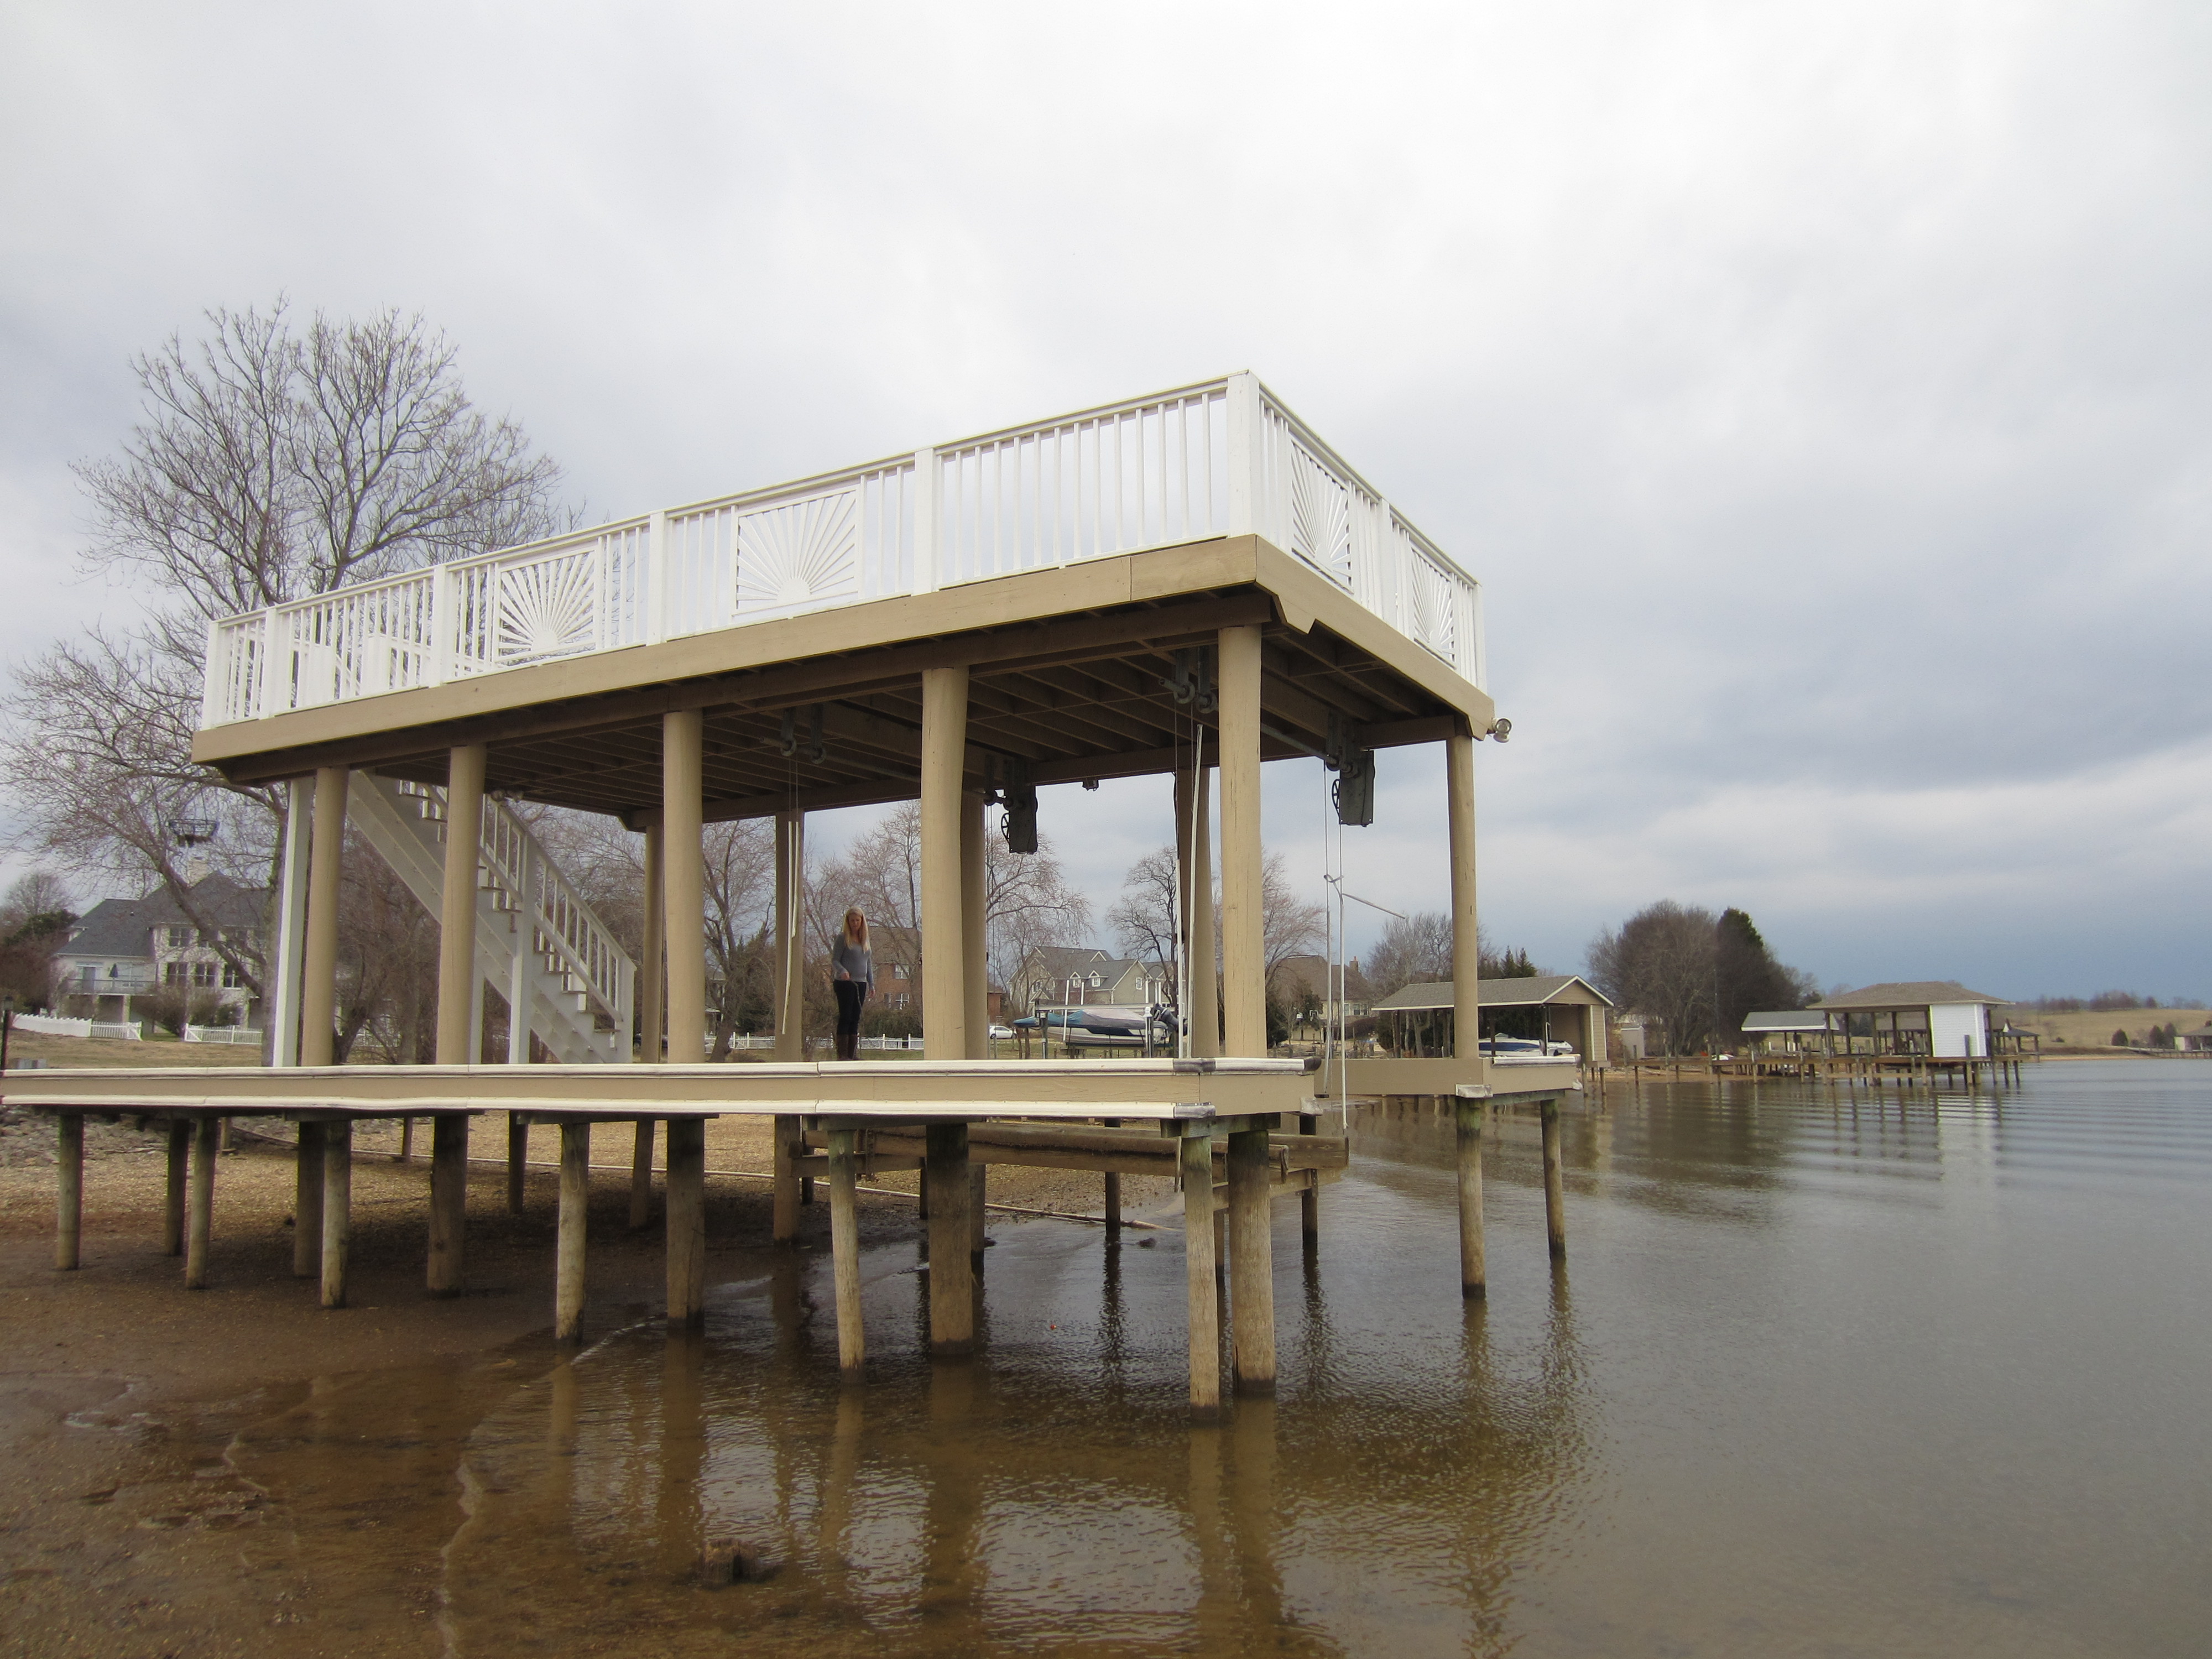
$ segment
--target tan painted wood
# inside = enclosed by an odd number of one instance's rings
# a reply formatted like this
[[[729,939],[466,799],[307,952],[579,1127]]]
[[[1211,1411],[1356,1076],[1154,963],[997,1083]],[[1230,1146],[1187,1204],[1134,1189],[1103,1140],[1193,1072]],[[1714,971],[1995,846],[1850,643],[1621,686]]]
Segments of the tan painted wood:
[[[662,740],[662,809],[664,826],[664,936],[667,966],[666,1006],[667,1053],[678,1064],[693,1064],[703,1059],[706,1029],[703,867],[700,811],[702,802],[702,721],[698,710],[673,711],[664,717]]]
[[[1261,631],[1256,628],[1223,629],[1219,636],[1217,676],[1221,754],[1221,943],[1224,1053],[1233,1055],[1258,1056],[1267,1053],[1263,924],[1260,730]]]
[[[1273,1314],[1271,1210],[1267,1131],[1264,1128],[1236,1131],[1229,1135],[1227,1161],[1233,1376],[1237,1394],[1262,1395],[1273,1392],[1276,1376],[1276,1346]]]
[[[690,1327],[703,1322],[706,1262],[704,1122],[697,1119],[672,1120],[668,1124],[665,1182],[667,1319],[670,1325]]]
[[[641,1117],[634,1126],[629,1210],[628,1223],[630,1231],[641,1231],[649,1224],[652,1210],[652,1180],[655,1137],[655,1120]]]
[[[1564,1259],[1566,1253],[1566,1242],[1559,1103],[1555,1099],[1544,1101],[1540,1108],[1548,1248],[1553,1258]]]
[[[507,1114],[507,1205],[510,1214],[522,1214],[525,1206],[526,1169],[528,1159],[528,1120],[526,1114],[512,1111]]]
[[[968,714],[968,672],[964,667],[932,670],[922,676],[923,708],[921,814],[921,901],[923,1014],[927,1056],[932,1060],[968,1059],[963,890],[961,765]]]
[[[82,1114],[64,1114],[57,1115],[57,1219],[55,1263],[58,1271],[75,1271],[80,1265],[83,1196],[83,1161],[84,1127]]]
[[[320,769],[316,775],[313,830],[309,857],[308,889],[301,998],[301,1020],[300,1054],[301,1066],[330,1066],[334,1051],[338,908],[349,775],[346,767]]]
[[[429,1243],[426,1284],[430,1295],[442,1297],[461,1295],[465,1284],[466,1186],[470,1126],[467,1115],[445,1113],[433,1118],[429,1219]]]
[[[1462,1058],[1479,1059],[1479,955],[1474,740],[1456,734],[1446,741],[1449,889],[1454,957],[1455,1054]]]
[[[554,1340],[571,1343],[580,1340],[586,1288],[586,1245],[591,1126],[582,1122],[563,1122],[561,1127],[561,1162],[556,1247]]]
[[[1191,1053],[1197,1057],[1213,1057],[1220,1053],[1217,933],[1213,894],[1211,814],[1211,766],[1176,769],[1175,798],[1179,878],[1182,884],[1186,937],[1181,943],[1189,966]]]
[[[440,927],[440,960],[435,1052],[439,1064],[465,1064],[479,1060],[480,1033],[473,1028],[476,988],[476,937],[479,884],[479,866],[487,748],[476,743],[453,748],[449,759]],[[526,1010],[512,1010],[511,1018],[527,1019]]]
[[[1218,1418],[1221,1405],[1218,1293],[1215,1244],[1213,1160],[1210,1139],[1203,1134],[1188,1134],[1178,1142],[1183,1190],[1189,1374],[1189,1407],[1194,1419],[1207,1422]]]
[[[341,1119],[325,1123],[324,1162],[323,1233],[320,1262],[320,1304],[326,1310],[341,1309],[347,1305],[351,1226],[352,1124]]]
[[[163,1251],[167,1256],[179,1257],[184,1255],[189,1155],[192,1128],[188,1120],[172,1118],[167,1127],[165,1206],[163,1228]]]
[[[315,1278],[320,1272],[325,1173],[324,1153],[326,1134],[323,1122],[302,1122],[299,1125],[295,1166],[293,1273],[299,1278]]]
[[[841,1373],[848,1382],[859,1382],[863,1376],[866,1355],[857,1217],[855,1132],[850,1129],[831,1130],[829,1140],[830,1205],[834,1285]]]
[[[1482,1167],[1482,1130],[1487,1106],[1480,1099],[1455,1100],[1456,1170],[1459,1206],[1458,1229],[1463,1298],[1478,1299],[1486,1297],[1486,1267]]]
[[[971,1261],[970,1188],[965,1124],[931,1124],[927,1130],[927,1159],[924,1173],[930,1195],[928,1229],[930,1277],[930,1351],[933,1358],[956,1358],[972,1352],[974,1342],[974,1273]]]
[[[969,792],[962,795],[960,810],[962,906],[963,1014],[967,1059],[983,1060],[988,1057],[988,975],[986,954],[987,857],[985,801],[980,793]]]
[[[195,1122],[191,1152],[190,1186],[188,1195],[185,1286],[188,1289],[203,1289],[206,1287],[211,1237],[213,1198],[216,1158],[219,1152],[220,1123],[212,1116],[203,1116]]]
[[[1428,695],[1465,715],[1474,732],[1486,732],[1496,717],[1492,698],[1418,643],[1352,600],[1303,561],[1255,538],[1254,571],[1256,583],[1276,596],[1285,622],[1296,627],[1296,615],[1308,615]]]
[[[805,1060],[804,973],[805,917],[804,914],[805,812],[779,812],[775,825],[776,854],[775,917],[776,954],[775,1001],[775,1058],[785,1062]]]
[[[642,921],[637,999],[640,1012],[639,1061],[647,1064],[658,1064],[665,1058],[665,951],[664,830],[657,821],[645,828],[643,837]]]

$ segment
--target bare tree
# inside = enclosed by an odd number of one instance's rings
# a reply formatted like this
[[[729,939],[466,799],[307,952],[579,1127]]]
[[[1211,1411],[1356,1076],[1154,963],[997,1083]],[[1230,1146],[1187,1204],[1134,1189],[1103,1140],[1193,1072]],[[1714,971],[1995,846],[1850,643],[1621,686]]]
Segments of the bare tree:
[[[1715,1024],[1717,919],[1711,911],[1664,899],[1634,915],[1617,931],[1605,930],[1591,944],[1587,958],[1592,981],[1620,1006],[1653,1017],[1662,1024],[1668,1053],[1689,1054],[1708,1040]]]
[[[189,347],[177,336],[132,362],[144,413],[116,457],[79,465],[96,526],[85,567],[130,583],[144,619],[62,644],[20,671],[6,702],[0,769],[24,813],[27,841],[82,871],[158,882],[253,994],[264,992],[260,955],[243,936],[207,925],[175,853],[182,824],[213,819],[221,831],[210,854],[236,879],[276,883],[283,798],[272,788],[234,787],[190,762],[208,623],[216,617],[546,534],[571,521],[554,503],[561,474],[513,422],[475,411],[460,383],[453,347],[420,318],[387,310],[360,322],[315,315],[298,329],[282,299],[267,310],[209,313],[209,331]]]
[[[1326,908],[1322,903],[1300,898],[1292,885],[1281,852],[1267,853],[1262,867],[1261,899],[1265,981],[1272,988],[1279,968],[1287,957],[1313,952],[1324,943],[1327,936]]]
[[[1170,986],[1180,982],[1180,871],[1174,847],[1163,846],[1142,856],[1127,872],[1121,895],[1104,918],[1118,947],[1130,957],[1158,964]]]
[[[1369,987],[1378,999],[1411,984],[1436,982],[1451,979],[1454,969],[1454,941],[1451,918],[1447,913],[1430,911],[1391,919],[1362,963]]]

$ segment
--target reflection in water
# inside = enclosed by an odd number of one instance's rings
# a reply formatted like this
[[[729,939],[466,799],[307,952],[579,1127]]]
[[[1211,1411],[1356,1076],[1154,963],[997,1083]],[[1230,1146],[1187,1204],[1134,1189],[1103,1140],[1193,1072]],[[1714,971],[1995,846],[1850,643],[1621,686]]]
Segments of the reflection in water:
[[[1294,1204],[1277,1215],[1280,1395],[1237,1401],[1224,1425],[1193,1429],[1182,1413],[1182,1261],[1172,1232],[1103,1249],[1096,1231],[1038,1224],[1002,1232],[982,1297],[989,1341],[969,1362],[926,1360],[926,1282],[905,1243],[866,1254],[872,1381],[841,1387],[821,1252],[732,1251],[700,1334],[643,1322],[569,1358],[532,1348],[482,1364],[324,1382],[237,1439],[232,1462],[287,1506],[305,1579],[353,1651],[415,1652],[431,1613],[451,1653],[749,1650],[865,1655],[990,1652],[1370,1654],[1855,1650],[2169,1651],[2212,1615],[2188,1540],[2208,1470],[2196,1390],[2212,1352],[2186,1290],[2212,1279],[2200,1216],[2212,1159],[2212,1067],[2172,1066],[2197,1092],[2161,1097],[2044,1085],[2007,1096],[1646,1084],[1564,1124],[1576,1280],[1544,1253],[1538,1123],[1506,1113],[1486,1124],[1493,1283],[1486,1303],[1457,1296],[1449,1119],[1421,1107],[1361,1112],[1353,1174],[1327,1194],[1318,1252],[1300,1252]],[[733,1548],[751,1571],[720,1585],[700,1565]],[[419,1608],[388,1593],[409,1572],[426,1587]],[[2116,1342],[2141,1364],[2103,1364]]]

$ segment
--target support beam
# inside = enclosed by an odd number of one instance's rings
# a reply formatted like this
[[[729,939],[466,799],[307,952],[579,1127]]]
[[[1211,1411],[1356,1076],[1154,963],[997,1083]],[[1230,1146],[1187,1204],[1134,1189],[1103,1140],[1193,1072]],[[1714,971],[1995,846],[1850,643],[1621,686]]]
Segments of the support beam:
[[[475,1064],[481,1060],[479,1031],[471,1026],[477,988],[476,938],[487,748],[477,743],[456,747],[450,750],[440,926],[440,962],[435,1060],[441,1065]],[[513,1022],[527,1026],[527,1013],[519,1007],[510,1015]],[[527,949],[528,939],[518,939],[518,952]]]
[[[211,1237],[212,1210],[216,1164],[219,1151],[220,1121],[212,1115],[199,1118],[194,1122],[188,1206],[185,1261],[185,1288],[205,1289]]]
[[[513,946],[506,996],[509,1010],[507,1064],[519,1066],[531,1063],[532,982],[538,963],[536,933],[528,896],[535,887],[536,873],[533,866],[538,855],[534,846],[526,841],[520,850],[522,903],[507,915]],[[482,980],[474,981],[474,1005],[471,1011],[471,1032],[482,1030]]]
[[[320,1304],[326,1310],[343,1309],[347,1304],[351,1218],[352,1121],[340,1118],[324,1124],[323,1233],[320,1261]]]
[[[319,1121],[301,1121],[298,1127],[298,1144],[295,1159],[293,1272],[297,1278],[314,1278],[319,1273],[322,1251],[325,1138],[325,1125]]]
[[[565,1120],[562,1123],[554,1340],[571,1344],[580,1340],[586,1281],[586,1229],[588,1192],[591,1123]]]
[[[163,1241],[164,1254],[174,1258],[185,1253],[185,1219],[189,1156],[192,1127],[188,1119],[171,1118],[167,1126],[167,1161]]]
[[[664,1018],[665,952],[664,830],[657,821],[644,830],[641,951],[638,967],[640,1019],[639,1060],[645,1064],[660,1063],[665,1057]]]
[[[1548,1246],[1551,1256],[1556,1260],[1564,1260],[1566,1250],[1559,1101],[1548,1099],[1541,1103],[1540,1109]]]
[[[1475,810],[1473,738],[1457,732],[1446,739],[1449,882],[1454,962],[1455,1057],[1473,1061],[1479,1058],[1479,945],[1476,884]]]
[[[57,1199],[56,1270],[74,1271],[80,1267],[82,1201],[84,1124],[82,1113],[64,1112],[57,1115]]]
[[[1309,1255],[1317,1249],[1319,1231],[1319,1188],[1317,1185],[1307,1188],[1300,1195],[1302,1242],[1305,1250]],[[1304,1135],[1316,1135],[1320,1132],[1318,1112],[1301,1112],[1299,1118],[1299,1133]]]
[[[1221,759],[1221,837],[1223,993],[1225,1054],[1262,1057],[1267,1054],[1261,816],[1260,629],[1255,627],[1224,628],[1219,637],[1218,682]]]
[[[1271,1205],[1267,1129],[1263,1121],[1260,1127],[1237,1130],[1229,1134],[1227,1155],[1233,1369],[1236,1391],[1241,1395],[1272,1395],[1276,1381],[1276,1352],[1272,1274]]]
[[[1194,1057],[1218,1057],[1220,1053],[1217,935],[1213,894],[1211,814],[1211,766],[1176,769],[1175,800],[1179,870],[1182,882],[1185,935],[1182,943],[1189,981],[1188,1024]]]
[[[275,951],[268,964],[270,994],[265,1018],[270,1036],[270,1064],[277,1067],[300,1065],[301,1006],[315,786],[313,775],[287,780],[287,810],[283,832],[283,853],[276,904]]]
[[[1202,1126],[1188,1126],[1180,1144],[1180,1170],[1183,1191],[1189,1364],[1189,1405],[1194,1419],[1214,1421],[1220,1414],[1219,1313],[1215,1251],[1214,1202],[1212,1143]]]
[[[519,1215],[524,1211],[528,1148],[528,1117],[525,1113],[511,1111],[507,1114],[507,1205],[510,1213]]]
[[[465,1113],[440,1113],[431,1119],[432,1142],[428,1260],[425,1283],[432,1297],[447,1297],[460,1295],[464,1288],[466,1191],[470,1118]]]
[[[963,967],[963,1016],[967,1059],[988,1059],[988,975],[986,956],[987,850],[985,801],[980,793],[969,793],[962,795],[960,823],[962,953]]]
[[[965,1123],[932,1123],[926,1129],[926,1160],[923,1176],[929,1193],[930,1351],[933,1358],[957,1358],[972,1352],[974,1339],[974,1275],[971,1262],[970,1188]]]
[[[662,807],[665,829],[663,908],[667,967],[666,1007],[668,1060],[677,1064],[698,1065],[705,1050],[705,945],[702,833],[702,722],[699,710],[670,712],[663,719]]]
[[[634,1127],[629,1227],[633,1231],[641,1231],[650,1223],[652,1205],[652,1178],[655,1135],[655,1121],[650,1118],[640,1118]]]
[[[671,1119],[666,1130],[665,1225],[667,1321],[671,1327],[692,1328],[703,1322],[705,1280],[705,1121],[698,1117]]]
[[[1121,1176],[1117,1171],[1108,1171],[1103,1177],[1104,1240],[1110,1245],[1118,1243],[1121,1231]],[[1112,1128],[1120,1127],[1121,1120],[1117,1118],[1102,1119],[1102,1127]]]
[[[797,1242],[800,1222],[801,1179],[797,1161],[804,1150],[802,1120],[799,1115],[780,1114],[772,1118],[773,1183],[772,1239],[776,1244],[790,1244]]]
[[[849,1128],[830,1130],[828,1136],[834,1281],[841,1376],[848,1382],[863,1379],[866,1352],[862,1310],[856,1201],[856,1132]]]
[[[805,1060],[804,975],[805,881],[805,813],[795,811],[777,814],[775,821],[775,899],[774,910],[776,947],[775,1000],[775,1060],[798,1062]]]
[[[1482,1170],[1482,1128],[1487,1104],[1480,1099],[1455,1098],[1460,1258],[1463,1298],[1481,1300],[1486,1297],[1486,1270]]]
[[[311,848],[301,994],[300,1065],[310,1066],[328,1066],[333,1061],[339,892],[349,775],[344,767],[325,767],[316,773],[313,799],[313,831]]]
[[[961,854],[962,769],[967,718],[968,670],[958,667],[928,670],[922,675],[923,718],[921,793],[922,985],[927,1056],[932,1060],[965,1060],[967,1049],[963,863]],[[933,1208],[954,1201],[945,1193],[933,1191]],[[940,1271],[933,1244],[933,1273]]]

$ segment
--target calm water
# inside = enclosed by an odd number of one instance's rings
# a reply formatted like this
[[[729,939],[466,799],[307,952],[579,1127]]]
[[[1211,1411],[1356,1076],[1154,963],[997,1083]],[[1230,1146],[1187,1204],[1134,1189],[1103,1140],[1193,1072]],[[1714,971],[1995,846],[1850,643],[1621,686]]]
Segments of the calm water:
[[[671,1342],[655,1325],[610,1335],[570,1364],[513,1358],[458,1372],[335,1379],[246,1432],[230,1453],[243,1476],[287,1502],[307,1551],[293,1565],[383,1631],[406,1538],[435,1544],[407,1586],[422,1643],[464,1654],[609,1651],[860,1653],[1734,1654],[2184,1654],[2212,1646],[2212,1064],[2045,1064],[2018,1091],[1979,1097],[1652,1085],[1566,1121],[1571,1262],[1547,1261],[1534,1121],[1501,1123],[1490,1150],[1491,1301],[1468,1309],[1457,1295],[1448,1129],[1425,1112],[1361,1116],[1354,1176],[1328,1191],[1319,1260],[1302,1258],[1294,1206],[1278,1206],[1280,1395],[1202,1431],[1185,1423],[1180,1236],[1132,1234],[1109,1255],[1097,1230],[1048,1222],[1006,1228],[988,1261],[984,1358],[932,1370],[911,1249],[881,1247],[868,1257],[872,1382],[838,1389],[825,1250],[777,1269],[766,1251],[715,1295],[704,1338]],[[720,1538],[765,1559],[767,1580],[708,1590],[690,1576],[702,1542]]]

